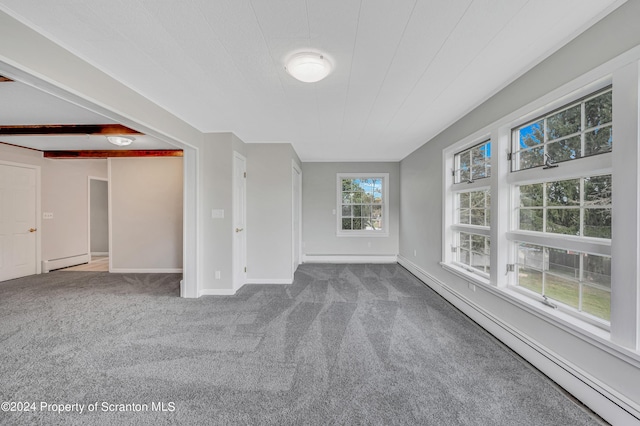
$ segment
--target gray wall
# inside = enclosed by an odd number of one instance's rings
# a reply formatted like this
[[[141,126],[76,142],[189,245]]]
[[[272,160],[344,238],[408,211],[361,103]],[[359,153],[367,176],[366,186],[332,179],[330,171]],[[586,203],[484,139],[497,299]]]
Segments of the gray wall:
[[[640,2],[631,0],[553,55],[414,152],[401,162],[400,255],[404,257],[478,306],[574,364],[633,401],[640,401],[639,371],[631,363],[627,363],[594,346],[487,292],[470,290],[466,282],[440,267],[442,244],[442,201],[443,181],[442,150],[448,146],[520,108],[640,43],[640,26],[636,23],[640,12]]]
[[[399,246],[399,235],[400,175],[400,164],[396,162],[362,163],[349,162],[343,163],[317,162],[305,162],[302,169],[303,173],[303,209],[302,213],[303,227],[303,255],[397,255]],[[332,210],[337,210],[337,202],[336,185],[337,173],[362,173],[360,172],[381,173],[389,173],[389,237],[336,237],[336,217]]]
[[[155,270],[159,271],[178,270],[182,268],[183,254],[183,188],[182,183],[183,169],[182,158],[166,157],[168,158],[109,158],[111,221],[111,267],[112,271],[123,270]]]
[[[292,160],[299,164],[299,160],[290,144],[247,144],[247,162],[248,175],[247,182],[247,215],[248,279],[264,282],[271,280],[291,280],[293,276],[292,261]]]
[[[108,182],[102,180],[90,179],[90,232],[90,253],[108,253],[109,249],[108,210]]]
[[[202,279],[201,290],[221,290],[230,291],[233,287],[232,269],[233,265],[232,251],[233,243],[233,206],[232,202],[233,188],[233,152],[235,151],[246,157],[248,153],[243,142],[231,133],[205,134],[205,139],[202,147],[199,151],[200,171],[199,191],[201,206],[201,230],[202,236],[206,243],[202,248],[202,263],[201,267]],[[212,219],[212,212],[214,210],[224,210],[224,218]],[[220,279],[215,278],[215,271],[220,271]]]

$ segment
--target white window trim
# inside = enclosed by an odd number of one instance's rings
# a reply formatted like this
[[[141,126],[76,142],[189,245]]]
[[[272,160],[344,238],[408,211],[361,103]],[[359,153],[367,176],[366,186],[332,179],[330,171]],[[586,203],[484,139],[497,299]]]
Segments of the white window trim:
[[[640,47],[636,47],[501,118],[443,150],[443,224],[442,267],[469,282],[479,284],[488,291],[559,326],[566,325],[573,335],[591,342],[596,341],[618,353],[633,353],[636,360],[640,360],[640,268],[637,260],[640,255],[640,161],[640,106],[639,67]],[[608,86],[613,85],[614,119],[615,139],[613,152],[580,159],[583,164],[573,166],[571,161],[563,163],[562,177],[566,176],[569,168],[576,167],[575,178],[584,175],[584,164],[590,162],[589,175],[611,173],[615,184],[611,247],[595,241],[588,251],[596,254],[612,252],[612,287],[610,332],[582,319],[548,307],[508,286],[506,270],[514,257],[511,240],[520,240],[523,236],[533,243],[536,236],[523,231],[511,231],[514,213],[510,188],[514,183],[539,181],[539,173],[534,169],[512,173],[505,153],[511,151],[510,138],[512,129],[545,113]],[[450,263],[454,204],[449,189],[452,184],[453,155],[480,140],[491,133],[492,148],[491,203],[491,276],[489,282]],[[547,179],[553,181],[556,170],[550,168]],[[624,204],[630,208],[620,208],[620,194],[624,194]],[[624,150],[619,149],[622,139],[629,145]],[[566,239],[563,244],[571,240],[571,236],[558,236]]]
[[[336,236],[341,237],[389,237],[389,190],[389,173],[371,172],[373,173],[337,173],[336,184]],[[372,179],[382,179],[383,184],[382,187],[382,207],[383,221],[382,230],[342,230],[342,178],[351,179],[359,178]]]

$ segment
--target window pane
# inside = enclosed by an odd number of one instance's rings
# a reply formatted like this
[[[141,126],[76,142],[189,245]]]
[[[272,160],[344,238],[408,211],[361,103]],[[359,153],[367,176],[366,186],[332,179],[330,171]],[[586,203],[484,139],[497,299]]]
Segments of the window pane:
[[[582,311],[586,312],[590,314],[608,321],[610,320],[610,306],[611,292],[588,286],[583,286]]]
[[[362,206],[360,205],[353,205],[352,208],[353,215],[354,217],[358,217],[362,216]]]
[[[589,128],[612,122],[612,92],[610,91],[586,102],[585,107],[586,127]]]
[[[371,206],[369,205],[364,205],[362,206],[361,207],[361,216],[369,218],[371,215]]]
[[[580,229],[580,209],[548,209],[547,212],[546,232],[570,235],[579,235]]]
[[[458,195],[459,199],[459,206],[462,208],[466,208],[470,207],[470,194],[467,192],[463,193],[459,193]]]
[[[539,184],[523,185],[519,187],[520,191],[520,207],[526,207],[543,206],[543,184]]]
[[[553,162],[559,162],[579,158],[581,155],[581,140],[580,136],[574,136],[560,141],[549,143],[547,146],[547,151]]]
[[[462,209],[459,211],[458,222],[458,223],[463,224],[471,224],[470,209]]]
[[[345,217],[351,217],[352,215],[352,207],[350,206],[342,206],[342,216]]]
[[[471,261],[470,266],[481,271],[485,272],[487,268],[489,265],[489,255],[473,252],[471,254]]]
[[[601,205],[599,206],[611,205],[612,188],[611,175],[606,175],[600,176],[589,177],[584,179],[584,192],[585,190],[584,198],[585,206],[590,206]]]
[[[527,267],[534,268],[541,271],[543,270],[545,263],[546,255],[542,247],[534,245],[525,244],[521,243],[518,247],[518,264]]]
[[[530,124],[519,129],[519,145],[518,149],[525,149],[531,147],[537,146],[543,143],[544,139],[543,128],[543,120]]]
[[[471,176],[472,180],[483,178],[487,176],[486,171],[486,166],[487,158],[486,160],[484,145],[474,147],[471,151],[472,168],[472,172]]]
[[[579,280],[580,257],[579,253],[565,250],[548,248],[548,271],[556,275],[559,275],[569,279]]]
[[[569,180],[554,182],[550,182],[546,184],[547,196],[547,205],[552,206],[565,206],[580,205],[580,179],[573,179]]]
[[[351,229],[358,230],[362,229],[362,222],[361,218],[354,218],[353,221],[353,228]]]
[[[543,148],[534,148],[519,152],[519,169],[521,170],[530,168],[540,166],[544,164],[544,153]]]
[[[477,253],[485,253],[485,237],[480,235],[472,235],[471,238],[472,251],[476,252]]]
[[[583,278],[586,283],[599,285],[610,289],[611,285],[611,258],[607,257],[588,254],[583,254],[583,266],[584,270],[583,274]]]
[[[611,209],[585,209],[584,221],[584,236],[600,238],[611,238]]]
[[[608,127],[598,129],[585,133],[585,151],[584,156],[588,156],[608,152],[612,150],[612,129],[609,125]]]
[[[476,225],[485,226],[485,210],[483,209],[471,209],[471,214],[470,221],[472,225]]]
[[[544,294],[550,298],[566,304],[577,309],[579,306],[579,286],[577,282],[556,276],[549,274],[545,274],[545,285]]]
[[[466,151],[459,154],[459,166],[460,170],[459,175],[459,182],[465,182],[470,180],[470,167],[471,163],[470,156],[470,151]]]
[[[350,204],[352,201],[352,193],[344,192],[342,194],[342,203],[345,204]]]
[[[460,253],[459,256],[460,256],[458,260],[460,262],[467,265],[470,265],[470,252],[467,250],[462,249],[458,252]]]
[[[519,220],[519,229],[524,230],[543,232],[543,209],[520,209]]]
[[[352,228],[352,226],[351,219],[342,219],[342,229],[345,230],[351,230]]]
[[[518,269],[518,285],[527,289],[535,292],[542,295],[542,272],[532,269],[526,267],[520,266]]]
[[[580,105],[576,105],[576,106],[566,109],[548,117],[547,122],[548,140],[552,140],[566,136],[580,131],[581,127],[581,110]]]
[[[470,203],[472,208],[484,208],[486,203],[485,204],[486,198],[486,192],[484,191],[475,191],[470,193],[469,192],[470,198]]]
[[[460,233],[459,235],[461,248],[468,250],[472,249],[471,248],[471,235],[466,233]]]

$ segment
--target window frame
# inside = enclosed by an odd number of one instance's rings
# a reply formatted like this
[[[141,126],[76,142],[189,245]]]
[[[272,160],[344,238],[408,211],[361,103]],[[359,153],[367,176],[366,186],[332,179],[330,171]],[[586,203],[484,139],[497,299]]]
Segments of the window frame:
[[[389,173],[377,172],[368,173],[364,172],[339,172],[336,176],[336,236],[341,237],[389,237]],[[343,205],[342,200],[342,179],[381,179],[382,183],[382,230],[342,230],[342,209]]]

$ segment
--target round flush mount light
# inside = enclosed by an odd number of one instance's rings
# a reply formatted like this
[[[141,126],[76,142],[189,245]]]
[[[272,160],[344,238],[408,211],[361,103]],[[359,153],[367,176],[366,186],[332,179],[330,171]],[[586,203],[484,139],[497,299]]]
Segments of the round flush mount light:
[[[117,146],[127,146],[131,144],[135,139],[133,137],[117,136],[108,136],[107,139],[109,142]]]
[[[287,62],[285,68],[289,74],[298,80],[307,83],[311,83],[319,81],[325,78],[332,71],[332,65],[328,59],[322,54],[313,52],[304,52],[293,55]]]

